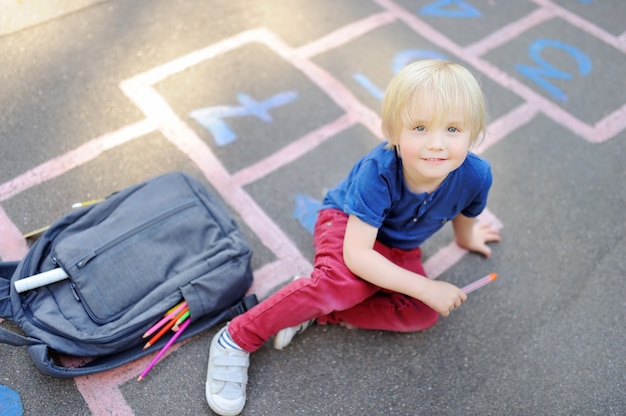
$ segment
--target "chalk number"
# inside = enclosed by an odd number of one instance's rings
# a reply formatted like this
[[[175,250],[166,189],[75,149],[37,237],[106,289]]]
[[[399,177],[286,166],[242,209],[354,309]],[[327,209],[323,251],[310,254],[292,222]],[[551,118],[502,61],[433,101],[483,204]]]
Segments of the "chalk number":
[[[542,52],[549,48],[562,50],[572,57],[576,66],[572,71],[576,72],[583,77],[591,73],[592,63],[589,57],[578,49],[568,44],[559,41],[548,39],[539,39],[532,43],[529,48],[529,57],[539,66],[519,65],[514,65],[518,71],[541,87],[554,98],[564,102],[568,101],[567,95],[560,89],[548,81],[549,78],[564,80],[573,80],[575,75],[569,72],[570,68],[566,68],[568,71],[556,67],[542,57]],[[560,67],[569,63],[567,62],[559,62]]]

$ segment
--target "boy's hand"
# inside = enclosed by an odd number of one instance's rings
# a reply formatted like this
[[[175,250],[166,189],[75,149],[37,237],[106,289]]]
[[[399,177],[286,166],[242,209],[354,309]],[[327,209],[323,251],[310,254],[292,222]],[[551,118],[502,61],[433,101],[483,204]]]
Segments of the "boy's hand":
[[[447,317],[453,309],[457,308],[467,299],[467,295],[459,288],[449,283],[442,281],[429,280],[427,284],[423,295],[420,300],[438,312],[442,317]]]
[[[463,245],[463,247],[471,251],[480,253],[489,258],[492,252],[490,247],[485,243],[490,242],[501,242],[500,231],[491,224],[478,222],[473,225],[472,237],[467,245]]]
[[[474,218],[469,218],[459,214],[453,221],[453,227],[457,244],[461,247],[474,252],[480,253],[489,258],[491,254],[491,250],[485,243],[501,241],[499,229],[492,224],[481,222],[476,222]]]

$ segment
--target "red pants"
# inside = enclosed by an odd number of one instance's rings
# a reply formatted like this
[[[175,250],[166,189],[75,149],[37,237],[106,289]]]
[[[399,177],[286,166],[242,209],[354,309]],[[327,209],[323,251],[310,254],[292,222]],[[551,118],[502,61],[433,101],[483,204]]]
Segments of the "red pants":
[[[237,344],[249,352],[256,351],[272,336],[284,328],[298,325],[316,317],[318,324],[335,324],[343,322],[360,328],[401,332],[409,332],[423,330],[435,324],[439,318],[437,312],[420,301],[405,295],[380,288],[358,277],[347,268],[343,261],[343,242],[348,216],[339,210],[320,210],[315,227],[314,238],[315,249],[314,268],[310,278],[297,279],[281,289],[247,312],[234,318],[229,325],[229,333]],[[392,262],[408,270],[424,275],[420,249],[404,250],[389,247],[377,242],[374,248]]]

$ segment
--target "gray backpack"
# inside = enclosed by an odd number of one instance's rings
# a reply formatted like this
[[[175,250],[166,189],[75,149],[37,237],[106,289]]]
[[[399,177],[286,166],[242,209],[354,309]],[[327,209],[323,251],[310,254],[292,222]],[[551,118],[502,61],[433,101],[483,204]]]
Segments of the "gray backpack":
[[[142,334],[158,321],[166,311],[183,300],[188,304],[191,322],[179,340],[193,336],[223,321],[231,319],[256,304],[256,296],[244,297],[252,282],[250,261],[252,252],[234,221],[217,199],[198,181],[184,173],[169,173],[115,193],[102,202],[72,211],[57,221],[36,241],[22,261],[0,264],[0,317],[17,323],[24,335],[0,326],[0,342],[26,347],[36,366],[46,374],[57,377],[76,377],[107,370],[132,361],[161,347],[168,340],[164,336],[150,349],[144,351]],[[16,291],[15,281],[60,267],[68,278],[23,292]],[[57,353],[94,359],[78,369],[61,366],[56,358]]]

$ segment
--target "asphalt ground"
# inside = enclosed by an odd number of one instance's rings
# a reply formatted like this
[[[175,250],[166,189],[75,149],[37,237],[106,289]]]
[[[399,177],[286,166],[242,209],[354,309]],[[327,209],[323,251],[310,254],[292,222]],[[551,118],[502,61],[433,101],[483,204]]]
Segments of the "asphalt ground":
[[[480,219],[499,225],[503,237],[489,260],[456,248],[447,226],[423,246],[429,276],[463,285],[494,271],[500,278],[472,295],[462,307],[425,332],[406,334],[347,329],[339,326],[312,326],[282,352],[268,344],[252,356],[246,415],[626,415],[625,279],[626,121],[626,4],[621,0],[446,1],[372,0],[262,1],[90,1],[0,0],[0,259],[17,261],[29,250],[23,234],[45,226],[70,210],[71,203],[101,197],[164,172],[179,170],[197,177],[222,198],[253,246],[254,292],[262,298],[297,273],[308,273],[313,254],[310,226],[318,201],[379,138],[379,95],[398,67],[419,57],[436,56],[463,63],[479,77],[489,102],[491,120],[485,142],[476,151],[493,163],[494,183],[486,212]],[[178,345],[141,383],[135,380],[151,357],[105,373],[70,380],[46,377],[36,370],[25,349],[0,345],[0,415],[211,415],[203,394],[209,343],[217,327]],[[219,105],[231,111],[218,129],[214,119]]]

